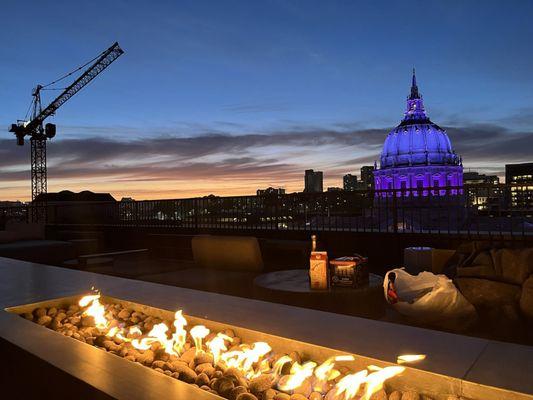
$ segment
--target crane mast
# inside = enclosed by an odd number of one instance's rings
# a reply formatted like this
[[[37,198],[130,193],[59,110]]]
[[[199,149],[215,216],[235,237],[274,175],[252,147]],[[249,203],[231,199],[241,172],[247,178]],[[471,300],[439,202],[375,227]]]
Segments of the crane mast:
[[[56,110],[90,82],[119,57],[124,53],[117,42],[99,55],[92,65],[87,68],[83,73],[46,107],[42,110],[40,92],[46,87],[38,84],[31,94],[34,97],[31,118],[30,122],[20,121],[16,124],[12,124],[9,131],[14,133],[17,139],[17,145],[23,145],[25,136],[30,136],[31,158],[31,176],[32,200],[35,201],[40,194],[47,192],[47,177],[46,144],[47,140],[53,138],[56,132],[56,128],[54,124],[48,123],[43,126],[45,119],[54,114]],[[42,215],[33,215],[33,218],[39,220]],[[36,212],[40,214],[40,210]]]

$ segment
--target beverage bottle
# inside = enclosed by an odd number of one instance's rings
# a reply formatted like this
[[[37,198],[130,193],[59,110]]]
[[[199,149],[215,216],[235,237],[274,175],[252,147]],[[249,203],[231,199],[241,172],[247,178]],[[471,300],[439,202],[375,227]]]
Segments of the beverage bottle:
[[[316,235],[312,235],[311,239],[312,241],[312,248],[310,258],[310,267],[309,271],[310,285],[311,289],[315,289],[322,290],[328,289],[329,285],[328,272],[328,256],[326,251],[317,251],[317,239]]]

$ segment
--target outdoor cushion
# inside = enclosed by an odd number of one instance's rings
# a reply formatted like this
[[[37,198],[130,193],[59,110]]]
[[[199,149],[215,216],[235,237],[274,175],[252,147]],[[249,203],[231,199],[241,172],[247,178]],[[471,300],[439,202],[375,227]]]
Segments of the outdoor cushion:
[[[203,235],[193,237],[192,244],[193,257],[196,265],[201,268],[224,270],[258,272],[262,271],[263,267],[263,262],[259,245],[257,238],[253,237],[239,236],[219,236]]]

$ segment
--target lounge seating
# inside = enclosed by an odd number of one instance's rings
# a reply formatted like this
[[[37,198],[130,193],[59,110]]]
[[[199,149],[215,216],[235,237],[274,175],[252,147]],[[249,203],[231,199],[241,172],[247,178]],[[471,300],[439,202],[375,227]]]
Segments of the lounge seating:
[[[263,271],[264,265],[258,240],[254,237],[230,236],[215,236],[203,235],[192,238],[192,249],[195,267],[164,273],[140,275],[138,279],[171,285],[246,297],[251,297],[253,293],[253,279]]]
[[[71,243],[63,241],[45,239],[45,229],[43,225],[13,221],[7,221],[5,230],[0,232],[0,256],[33,262],[55,265],[61,265],[64,260],[75,257],[75,247]]]
[[[485,242],[472,242],[460,246],[444,268],[444,273],[453,278],[454,282],[461,292],[475,307],[480,317],[483,331],[491,331],[494,336],[502,340],[523,341],[533,342],[533,276],[533,248],[513,248],[504,244],[489,244]]]

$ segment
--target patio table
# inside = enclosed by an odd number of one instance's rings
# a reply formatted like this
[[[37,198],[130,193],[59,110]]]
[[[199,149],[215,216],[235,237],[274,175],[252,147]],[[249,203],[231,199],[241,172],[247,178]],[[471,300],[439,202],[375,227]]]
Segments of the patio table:
[[[381,276],[370,273],[368,285],[360,288],[338,287],[331,287],[326,290],[316,290],[310,288],[308,270],[304,268],[270,272],[257,276],[254,281],[254,288],[257,296],[264,300],[290,305],[370,318],[381,318],[385,312],[385,303],[382,286],[384,281]]]

